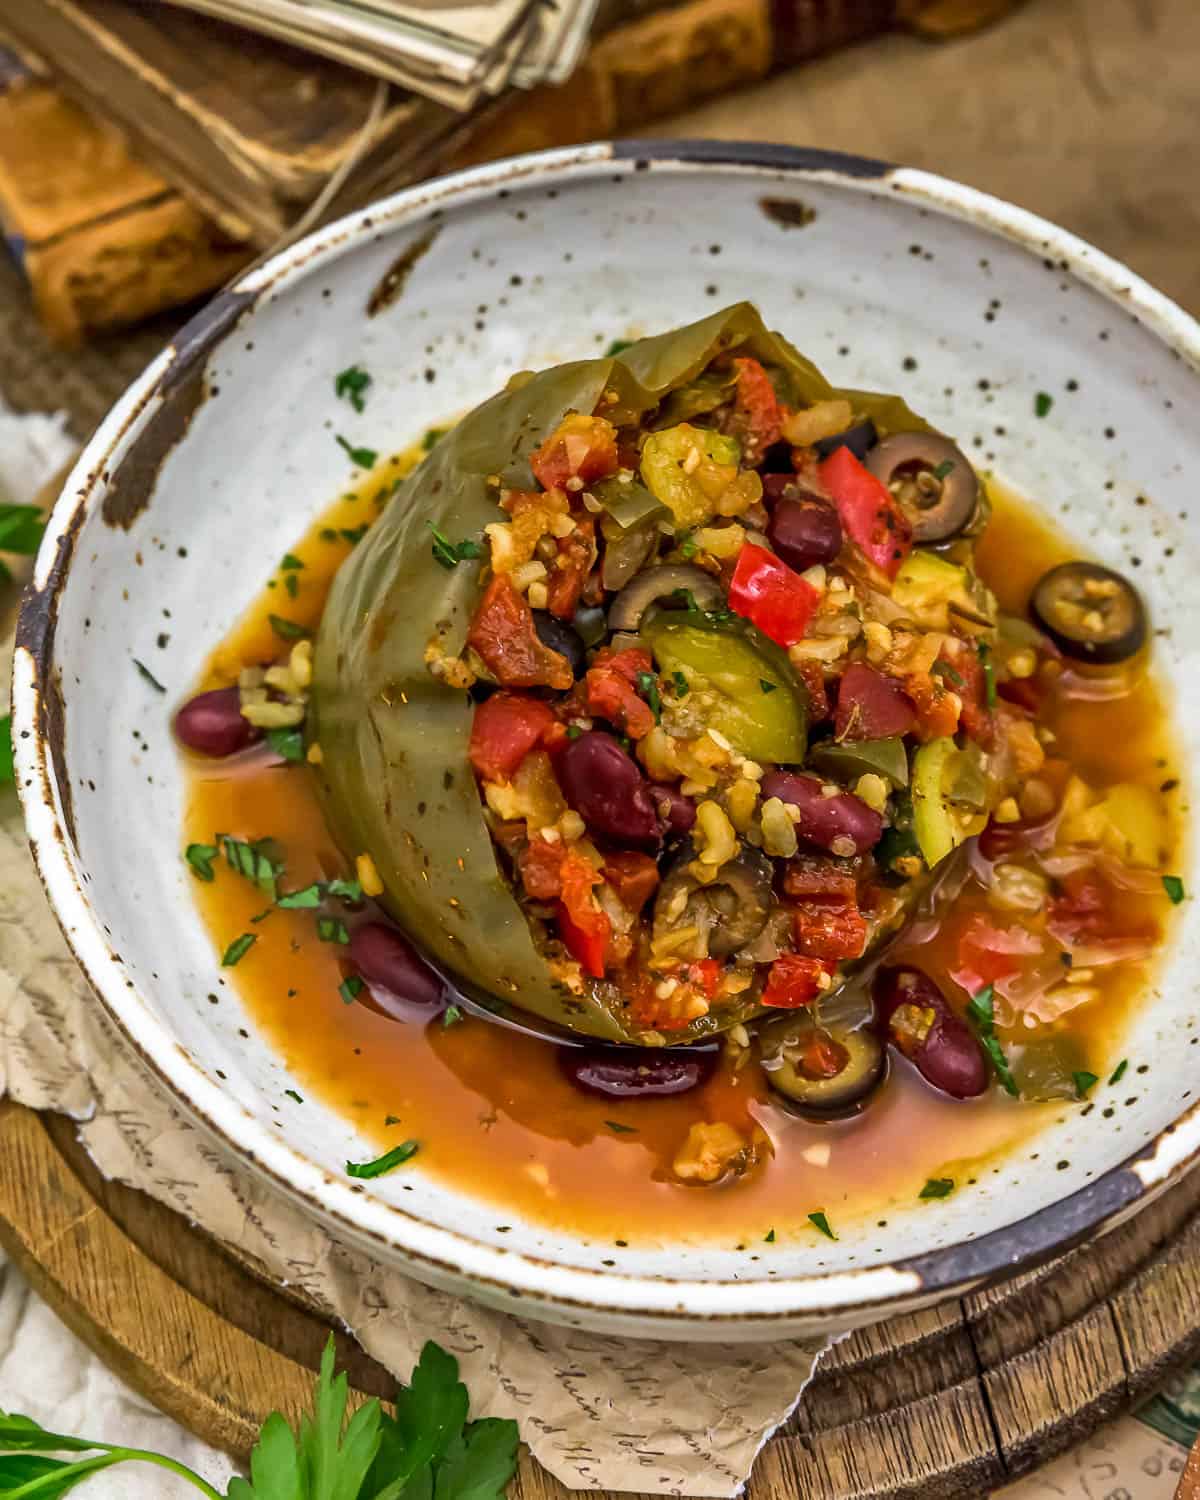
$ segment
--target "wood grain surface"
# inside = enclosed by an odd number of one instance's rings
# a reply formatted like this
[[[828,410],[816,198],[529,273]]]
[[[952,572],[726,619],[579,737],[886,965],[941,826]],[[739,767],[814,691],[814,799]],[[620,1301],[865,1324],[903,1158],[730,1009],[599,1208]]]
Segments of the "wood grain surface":
[[[748,1491],[749,1500],[980,1500],[989,1490],[1053,1457],[1141,1398],[1200,1351],[1200,1173],[1096,1244],[1003,1286],[858,1332],[829,1350],[789,1424],[763,1450]],[[309,1405],[314,1370],[331,1329],[317,1308],[270,1285],[176,1214],[138,1193],[101,1178],[78,1144],[73,1123],[7,1103],[0,1105],[0,1242],[66,1323],[130,1384],[205,1440],[244,1458],[271,1409],[295,1419]],[[337,1334],[339,1356],[358,1394],[388,1396],[395,1382],[342,1333]],[[564,1500],[566,1489],[527,1459],[512,1500]],[[1199,1461],[1186,1477],[1180,1500],[1200,1500]]]

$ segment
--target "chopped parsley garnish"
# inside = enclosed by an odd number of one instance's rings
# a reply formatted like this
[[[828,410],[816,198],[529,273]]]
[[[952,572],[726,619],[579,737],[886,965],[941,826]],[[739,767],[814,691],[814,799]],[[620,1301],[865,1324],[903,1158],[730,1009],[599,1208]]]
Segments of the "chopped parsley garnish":
[[[569,740],[574,740],[581,737],[583,731],[578,725],[572,724],[567,726],[566,735]]]
[[[37,550],[44,532],[45,525],[40,508],[34,505],[12,504],[0,504],[0,550],[20,555],[33,555]]]
[[[774,1228],[771,1228],[764,1237],[764,1243],[775,1243],[776,1239],[776,1233]]]
[[[956,466],[953,460],[945,459],[932,470],[932,474],[935,479],[942,481],[946,479]]]
[[[938,658],[930,669],[931,673],[950,680],[956,687],[961,688],[965,687],[964,679],[958,671],[947,661]]]
[[[385,1127],[391,1127],[401,1123],[401,1118],[390,1114],[385,1117]]]
[[[369,469],[374,467],[378,459],[377,451],[369,448],[353,446],[343,435],[336,434],[335,439],[353,463],[358,467]]]
[[[5,715],[0,720],[0,784],[11,783],[14,779],[14,750],[12,736],[11,715]]]
[[[290,598],[294,599],[297,597],[299,589],[299,583],[298,579],[294,573],[286,573],[284,577],[285,588]]]
[[[675,670],[672,674],[673,682],[678,696],[682,697],[687,695],[689,691],[689,685],[685,676],[681,670]]]
[[[620,339],[614,339],[609,345],[605,352],[605,357],[614,357],[632,346],[633,341]]]
[[[134,657],[133,662],[141,677],[146,681],[159,693],[166,693],[167,689],[140,660]]]
[[[319,940],[323,942],[332,942],[342,944],[349,944],[349,934],[345,923],[339,919],[322,917],[318,919],[317,928]]]
[[[683,533],[677,542],[678,549],[683,558],[689,560],[694,557],[699,549],[692,530],[688,530]]]
[[[439,564],[448,569],[454,568],[460,561],[481,557],[483,549],[479,543],[469,539],[456,543],[447,538],[432,521],[427,522],[433,536],[432,555]]]
[[[809,1221],[815,1226],[818,1231],[831,1240],[836,1240],[837,1236],[830,1226],[827,1216],[822,1210],[808,1215]]]
[[[1114,1085],[1120,1082],[1127,1070],[1129,1065],[1128,1058],[1121,1061],[1114,1070],[1108,1081],[1110,1085]]]
[[[212,882],[214,878],[212,862],[219,852],[217,845],[193,843],[186,847],[184,857],[198,878],[206,882]]]
[[[325,527],[320,530],[319,535],[321,540],[332,543],[338,540],[339,533],[336,529],[329,527]]]
[[[995,709],[997,702],[997,688],[994,667],[990,659],[990,648],[986,642],[978,642],[977,651],[981,665],[985,688],[985,701],[988,709]]]
[[[432,427],[427,430],[422,439],[421,445],[424,452],[428,454],[448,429],[435,427]]]
[[[357,975],[350,975],[339,985],[338,992],[344,1003],[348,1005],[353,1003],[364,987],[364,981]]]
[[[341,528],[338,534],[351,545],[356,545],[366,534],[369,528],[369,523],[365,523],[353,528]]]
[[[1077,1098],[1085,1099],[1091,1090],[1099,1081],[1098,1076],[1086,1070],[1073,1072],[1072,1077]]]
[[[1172,904],[1180,904],[1185,898],[1185,888],[1182,879],[1173,875],[1163,875],[1162,880],[1163,888]]]
[[[639,672],[637,676],[637,685],[639,691],[653,712],[656,721],[661,720],[661,698],[656,677],[651,672]]]
[[[298,727],[269,729],[266,734],[266,739],[271,749],[284,760],[293,763],[304,762],[305,754],[302,731]]]
[[[677,588],[671,592],[670,597],[682,604],[689,614],[702,614],[692,591],[686,588]]]
[[[967,1019],[971,1022],[1002,1086],[1013,1097],[1019,1097],[1019,1090],[1001,1045],[995,1034],[993,1001],[995,988],[989,983],[971,998],[966,1010]]]
[[[1034,405],[1035,415],[1039,418],[1045,418],[1051,410],[1054,404],[1053,397],[1045,392],[1038,392],[1035,397]]]
[[[227,835],[217,834],[216,839],[229,866],[247,879],[251,880],[274,902],[278,898],[277,882],[284,869],[282,860],[273,859],[266,850],[271,840],[245,841]]]
[[[351,1178],[370,1179],[380,1177],[411,1159],[419,1149],[419,1142],[413,1139],[409,1139],[372,1161],[364,1163],[346,1162],[346,1172]]]
[[[953,1179],[941,1178],[935,1178],[927,1181],[918,1195],[921,1200],[943,1199],[954,1191],[955,1183]]]
[[[285,640],[292,641],[307,638],[312,634],[305,626],[272,613],[268,615],[269,624],[276,635]]]
[[[334,878],[325,884],[325,891],[328,896],[340,898],[349,903],[356,903],[362,900],[363,893],[361,884],[357,879],[351,880],[340,878]]]
[[[280,908],[287,909],[313,909],[320,905],[322,898],[322,886],[318,883],[314,883],[297,891],[288,893],[279,898],[277,903]]]
[[[230,944],[224,953],[221,962],[221,967],[234,967],[245,955],[257,940],[257,934],[243,933]]]
[[[1059,956],[1061,962],[1065,967],[1069,969],[1073,967],[1073,956],[1070,952],[1062,951]]]
[[[285,1089],[284,1095],[289,1098],[300,1104],[305,1102],[302,1096],[296,1091],[292,1089]]]
[[[334,384],[335,396],[348,400],[355,412],[362,413],[365,407],[365,392],[372,382],[370,374],[357,365],[351,365],[336,375]]]
[[[605,1120],[604,1125],[616,1134],[639,1133],[638,1129],[613,1120]]]
[[[442,1017],[442,1025],[443,1029],[447,1029],[461,1022],[464,1018],[463,1011],[456,1005],[452,1004],[446,1007]]]
[[[773,693],[777,688],[777,684],[770,682],[765,679],[760,679],[759,683],[761,691],[765,694]]]
[[[305,566],[304,562],[293,554],[289,552],[284,555],[280,564],[280,570],[285,572],[302,570]]]

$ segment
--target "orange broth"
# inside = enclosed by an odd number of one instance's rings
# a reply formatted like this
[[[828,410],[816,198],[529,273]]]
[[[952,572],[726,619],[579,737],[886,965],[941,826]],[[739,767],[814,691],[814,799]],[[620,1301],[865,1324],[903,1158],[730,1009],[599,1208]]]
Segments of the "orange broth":
[[[194,895],[219,953],[242,932],[256,932],[258,942],[228,978],[301,1087],[358,1125],[383,1151],[409,1137],[420,1140],[419,1170],[505,1210],[562,1230],[621,1243],[739,1242],[791,1230],[814,1235],[807,1216],[822,1209],[834,1225],[913,1201],[927,1179],[950,1174],[962,1186],[1062,1113],[1064,1105],[1014,1102],[994,1088],[978,1101],[958,1102],[934,1093],[905,1061],[894,1056],[889,1077],[860,1116],[835,1123],[806,1123],[773,1104],[757,1061],[736,1071],[725,1061],[704,1088],[676,1098],[607,1102],[581,1093],[560,1075],[552,1046],[470,1016],[453,1026],[392,1019],[361,1003],[344,1004],[338,986],[350,972],[339,944],[318,941],[312,911],[277,910],[252,927],[264,904],[260,891],[219,864],[213,884],[195,882]],[[190,755],[185,840],[208,844],[216,829],[248,839],[274,837],[286,849],[288,889],[351,872],[323,821],[308,772],[256,750],[221,763]],[[240,666],[280,657],[282,644],[267,619],[272,612],[315,628],[333,576],[353,543],[330,534],[375,518],[400,475],[420,459],[419,449],[395,456],[329,509],[292,549],[304,567],[275,576],[238,626],[213,652],[200,688],[235,682]],[[1047,717],[1061,753],[1094,785],[1133,780],[1158,790],[1176,774],[1166,711],[1153,677],[1143,671],[1119,702],[1060,701]],[[1007,611],[1019,614],[1038,575],[1074,553],[1026,504],[992,486],[995,515],[977,554],[977,568]],[[724,1187],[686,1187],[671,1178],[671,1163],[693,1120],[725,1120],[746,1134],[755,1123],[768,1135],[773,1153],[764,1167]],[[1145,970],[1104,975],[1102,1000],[1067,1017],[1081,1067],[1104,1077],[1117,1058],[1124,1019],[1146,985]],[[947,943],[936,938],[920,948],[919,964],[941,981],[954,962]],[[1166,898],[1130,897],[1134,915],[1166,923]],[[956,903],[986,909],[984,892],[973,889]]]

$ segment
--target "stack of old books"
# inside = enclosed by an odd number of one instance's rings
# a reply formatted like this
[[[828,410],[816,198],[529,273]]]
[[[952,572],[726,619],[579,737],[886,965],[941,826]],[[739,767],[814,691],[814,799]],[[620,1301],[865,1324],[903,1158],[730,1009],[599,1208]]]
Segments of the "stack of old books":
[[[518,152],[625,133],[706,98],[901,23],[943,36],[995,18],[1017,0],[435,0],[370,0],[371,29],[363,31],[366,0],[186,0],[188,10],[154,0],[23,0],[0,8],[0,227],[23,268],[46,330],[64,344],[192,300],[222,283],[256,255],[319,222],[441,171]],[[414,63],[420,27],[425,31],[427,71]]]

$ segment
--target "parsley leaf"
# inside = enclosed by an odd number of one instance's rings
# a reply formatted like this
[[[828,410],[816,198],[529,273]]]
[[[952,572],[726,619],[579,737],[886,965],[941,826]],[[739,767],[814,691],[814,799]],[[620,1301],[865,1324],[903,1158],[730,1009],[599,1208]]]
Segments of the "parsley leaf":
[[[1173,875],[1163,875],[1162,880],[1163,887],[1172,904],[1180,904],[1185,898],[1186,893],[1182,879]]]
[[[419,1151],[419,1142],[414,1139],[408,1139],[374,1160],[364,1163],[346,1162],[346,1171],[349,1176],[358,1179],[372,1179],[382,1176],[411,1159]]]
[[[0,720],[0,784],[11,783],[14,779],[14,752],[13,748],[11,715],[4,715]]]
[[[932,674],[948,679],[958,688],[963,688],[965,684],[962,675],[946,660],[939,659],[935,660],[930,670]]]
[[[237,965],[257,940],[257,934],[243,933],[231,943],[225,951],[221,960],[221,967],[231,967]]]
[[[150,671],[139,659],[133,657],[133,663],[141,677],[150,684],[152,688],[161,694],[166,693],[167,689]]]
[[[956,1188],[953,1179],[938,1178],[928,1180],[923,1187],[918,1195],[920,1199],[925,1200],[941,1199],[947,1197]]]
[[[353,464],[364,469],[370,469],[374,467],[378,459],[378,451],[364,447],[356,447],[340,434],[335,434],[335,440],[348,456]]]
[[[365,406],[365,393],[372,382],[372,376],[359,365],[355,364],[348,367],[337,374],[334,383],[335,395],[340,399],[345,398],[356,412],[363,413]]]
[[[615,339],[610,343],[605,352],[605,357],[614,357],[632,346],[632,340]]]
[[[229,866],[237,872],[255,883],[273,902],[277,900],[278,892],[277,883],[284,870],[283,861],[272,857],[267,851],[272,842],[266,839],[249,842],[219,833],[214,836]]]
[[[1072,1077],[1077,1097],[1084,1100],[1099,1080],[1097,1075],[1085,1070],[1073,1072]]]
[[[576,740],[582,736],[583,730],[577,724],[571,724],[567,726],[566,733],[567,740]]]
[[[518,1438],[516,1423],[507,1419],[487,1418],[469,1423],[460,1436],[452,1441],[436,1471],[434,1500],[502,1500],[516,1470]]]
[[[317,928],[319,940],[323,942],[332,942],[342,944],[349,944],[349,934],[345,923],[339,919],[322,917],[318,919]]]
[[[765,679],[760,679],[759,682],[760,689],[764,695],[774,692],[777,688],[777,684],[771,682]]]
[[[322,886],[316,882],[306,887],[279,897],[277,905],[284,909],[312,909],[317,907],[321,904],[322,896]]]
[[[1035,415],[1039,418],[1045,418],[1051,410],[1054,404],[1052,396],[1045,392],[1038,392],[1035,397],[1034,406]]]
[[[426,1343],[407,1386],[400,1386],[395,1399],[395,1416],[383,1415],[380,1450],[368,1476],[365,1494],[375,1497],[378,1485],[405,1487],[442,1458],[462,1434],[469,1410],[466,1388],[459,1382],[457,1360],[431,1341]]]
[[[382,1411],[378,1401],[367,1402],[346,1422],[348,1382],[345,1372],[334,1377],[334,1346],[331,1338],[324,1351],[316,1392],[312,1417],[301,1424],[299,1435],[300,1459],[308,1479],[307,1493],[315,1500],[349,1500],[359,1494],[379,1448]],[[267,1490],[265,1500],[274,1500],[276,1491]],[[305,1495],[302,1487],[297,1494]]]
[[[326,883],[325,890],[327,895],[339,898],[350,903],[361,902],[363,894],[361,884],[357,879],[351,880],[340,878],[335,878]]]
[[[1120,1082],[1127,1070],[1129,1065],[1128,1058],[1121,1061],[1114,1070],[1108,1081],[1110,1085],[1114,1085]]]
[[[456,1005],[452,1004],[446,1007],[442,1017],[442,1025],[443,1029],[447,1029],[463,1020],[463,1011]]]
[[[289,552],[284,555],[280,564],[280,570],[285,572],[302,570],[305,566],[304,562],[300,558]]]
[[[40,508],[34,505],[0,504],[0,550],[20,555],[33,555],[37,550],[46,526]]]
[[[196,843],[192,843],[187,846],[184,852],[185,859],[197,877],[203,881],[211,883],[214,879],[214,872],[212,868],[212,861],[219,853],[218,846]]]
[[[1003,1087],[1013,1097],[1019,1097],[1019,1089],[1014,1078],[1001,1045],[995,1034],[993,1005],[994,987],[990,984],[985,986],[972,997],[966,1009],[967,1020],[972,1024]]]
[[[338,992],[344,1003],[348,1005],[353,1003],[364,987],[364,982],[358,975],[350,975],[339,985]]]
[[[662,709],[661,698],[656,677],[651,672],[641,672],[637,674],[637,688],[650,708],[656,721],[660,721]]]
[[[775,1243],[776,1239],[776,1233],[774,1228],[771,1228],[764,1237],[764,1243]]]
[[[986,642],[979,642],[976,647],[984,678],[986,707],[990,710],[997,706],[997,688],[994,667],[990,659],[990,648]]]
[[[809,1221],[824,1235],[831,1240],[836,1240],[837,1236],[831,1228],[826,1214],[822,1211],[808,1214]]]
[[[685,676],[681,670],[676,670],[672,673],[672,677],[677,695],[682,698],[687,695],[689,691],[689,685]]]
[[[305,626],[272,613],[268,615],[268,621],[274,633],[282,639],[292,641],[307,638],[312,634]]]
[[[427,522],[433,536],[432,553],[435,560],[445,568],[452,569],[461,561],[481,557],[483,549],[479,543],[469,539],[456,543],[451,542],[438,528],[433,522]]]
[[[285,1096],[300,1104],[304,1103],[303,1097],[296,1091],[289,1088],[284,1091]]]
[[[432,427],[427,430],[422,439],[421,445],[424,452],[429,453],[448,429],[444,428]]]
[[[366,534],[369,529],[369,523],[363,523],[355,528],[341,528],[338,534],[346,541],[352,545],[356,545]]]
[[[699,549],[694,534],[694,530],[686,530],[677,540],[677,547],[682,557],[687,560],[693,559]]]
[[[949,459],[941,461],[932,471],[932,474],[935,479],[941,481],[946,479],[956,466],[954,461]]]
[[[305,759],[303,732],[298,727],[269,729],[266,734],[266,739],[271,749],[284,760],[293,763],[302,763]]]
[[[612,1120],[605,1120],[603,1124],[615,1134],[639,1133],[638,1129]]]

